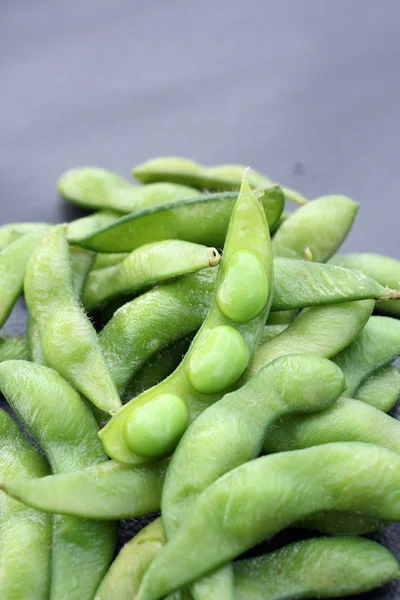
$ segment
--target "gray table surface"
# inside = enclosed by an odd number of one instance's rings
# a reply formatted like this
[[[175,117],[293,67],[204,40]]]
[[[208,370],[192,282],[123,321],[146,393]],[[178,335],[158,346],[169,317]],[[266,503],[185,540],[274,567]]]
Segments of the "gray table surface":
[[[75,218],[81,213],[58,198],[54,184],[65,168],[95,164],[129,176],[131,166],[154,155],[184,155],[206,163],[239,162],[252,166],[312,198],[329,193],[345,193],[362,203],[355,226],[343,248],[347,251],[377,251],[399,258],[398,239],[399,144],[400,134],[399,33],[400,3],[396,0],[230,0],[191,2],[180,0],[139,2],[132,0],[0,0],[0,225],[11,221],[44,220],[55,222]],[[400,557],[400,528],[391,525],[377,537]],[[25,327],[25,309],[21,301],[6,326],[7,331],[22,333]],[[362,598],[400,598],[400,587],[393,584]],[[121,543],[143,524],[143,519],[122,524]]]

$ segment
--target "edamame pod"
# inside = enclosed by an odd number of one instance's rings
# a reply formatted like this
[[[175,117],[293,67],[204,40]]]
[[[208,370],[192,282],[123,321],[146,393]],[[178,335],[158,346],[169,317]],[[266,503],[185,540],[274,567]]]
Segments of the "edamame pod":
[[[23,289],[23,285],[26,268],[31,254],[40,241],[43,236],[43,231],[39,230],[29,234],[24,235],[7,246],[0,252],[0,327],[5,323]]]
[[[50,583],[52,533],[51,520],[47,515],[27,507],[4,494],[0,494],[0,514],[1,518],[0,539],[0,583],[1,597],[8,600],[19,600],[27,598],[31,600],[48,600]],[[0,409],[0,477],[7,478],[24,479],[28,481],[45,476],[49,471],[48,466],[40,452],[30,444],[11,417],[4,411]]]
[[[129,252],[142,245],[153,242],[168,239],[177,239],[219,248],[223,247],[229,223],[230,216],[238,196],[234,191],[217,193],[154,207],[127,215],[90,235],[69,234],[68,238],[70,242],[94,250],[102,252]],[[283,207],[284,197],[280,188],[276,187],[266,190],[260,201],[263,207],[270,227],[272,227],[280,215]]]
[[[8,361],[0,364],[0,389],[22,423],[43,449],[55,473],[66,473],[82,469],[106,461],[105,456],[97,436],[98,427],[90,410],[77,393],[58,373],[46,367],[23,361]],[[54,519],[52,554],[51,598],[55,600],[91,600],[112,558],[116,540],[116,529],[114,524],[110,522],[89,521],[73,517],[57,515]]]
[[[298,317],[280,334],[258,347],[254,360],[246,376],[247,380],[251,377],[264,366],[280,356],[296,353],[305,353],[318,355],[328,358],[334,355],[351,343],[363,328],[372,313],[374,302],[370,300],[346,303],[334,305],[308,308],[302,311]]]
[[[395,405],[400,395],[400,373],[399,368],[393,365],[378,369],[360,386],[354,396],[354,398],[370,404],[384,412],[389,412]]]
[[[271,252],[269,233],[264,212],[257,198],[252,192],[245,177],[239,197],[233,210],[223,255],[217,278],[215,296],[208,315],[200,330],[194,339],[183,361],[174,373],[164,381],[127,404],[109,422],[99,433],[108,454],[114,459],[124,463],[134,463],[139,459],[134,450],[134,439],[127,441],[127,423],[135,420],[135,414],[143,406],[169,394],[179,396],[187,405],[191,422],[209,404],[217,400],[232,386],[237,385],[253,355],[270,308],[272,297],[273,264]],[[251,242],[251,251],[262,266],[256,283],[264,304],[262,309],[256,316],[251,310],[247,321],[233,322],[226,314],[226,303],[221,307],[219,293],[228,278],[230,261],[237,251],[247,251],[249,238]],[[245,286],[241,300],[242,305],[247,306],[248,296],[254,292]],[[152,440],[156,430],[162,431],[162,423],[154,421],[151,431]],[[216,351],[221,345],[221,340],[226,344],[223,353]],[[166,452],[170,450],[170,445],[166,444]]]
[[[71,222],[67,224],[67,238],[69,241],[75,237],[85,237],[91,235],[99,230],[110,225],[115,222],[121,217],[121,213],[109,210],[99,211]]]
[[[53,229],[43,240],[36,249],[29,261],[25,278],[25,294],[27,305],[38,326],[40,341],[46,361],[77,388],[81,393],[100,409],[111,413],[117,411],[121,405],[119,397],[98,342],[96,333],[91,323],[81,308],[74,292],[67,244],[62,226]]]
[[[336,255],[331,259],[330,263],[352,269],[356,269],[363,272],[380,283],[382,286],[397,287],[400,282],[400,261],[393,258],[378,254],[370,253],[350,253],[352,254]],[[377,305],[376,311],[380,313],[398,317],[400,316],[400,305],[396,302],[392,301]]]
[[[349,442],[329,444],[308,449],[262,457],[246,463],[229,472],[210,486],[198,499],[191,513],[180,527],[175,537],[169,541],[150,566],[144,577],[136,600],[156,600],[232,559],[291,524],[311,514],[324,510],[357,511],[386,520],[400,520],[400,455],[374,445]],[[194,543],[197,551],[191,552]]]
[[[120,264],[123,260],[129,256],[129,253],[96,253],[93,265],[92,266],[92,271],[101,269]]]
[[[166,181],[188,185],[201,189],[221,191],[228,190],[239,190],[245,166],[237,164],[220,165],[215,167],[206,167],[194,161],[179,157],[159,157],[147,161],[132,169],[132,173],[135,178],[146,184],[161,181]],[[254,188],[266,189],[274,185],[269,178],[255,171],[251,171],[249,178],[250,185]],[[299,204],[303,204],[308,201],[297,192],[288,188],[283,187],[286,198]]]
[[[111,209],[124,213],[128,213],[153,206],[198,196],[198,190],[182,185],[170,183],[157,183],[144,186],[138,186],[130,184],[123,178],[109,171],[94,167],[70,169],[61,176],[57,184],[58,190],[63,197],[74,204],[91,209]]]
[[[79,470],[52,475],[35,480],[15,481],[7,479],[0,482],[0,488],[10,495],[17,498],[23,503],[42,511],[99,520],[114,520],[142,516],[158,511],[161,503],[161,494],[167,463],[162,463],[140,467],[133,467],[119,464],[114,461],[107,461]]]
[[[45,233],[51,226],[45,223],[36,223],[16,223],[8,224],[0,226],[0,251],[21,237],[25,235],[41,231]]]
[[[16,359],[29,360],[29,352],[28,341],[25,337],[19,336],[9,335],[5,335],[0,337],[0,362],[8,360]]]
[[[143,577],[151,563],[165,544],[166,540],[161,518],[160,517],[142,529],[132,540],[125,544],[107,572],[95,596],[94,600],[131,600],[138,590]]]
[[[90,273],[86,281],[82,299],[87,311],[92,311],[100,305],[115,297],[134,292],[171,278],[190,273],[212,266],[216,266],[221,258],[216,248],[207,248],[201,245],[188,242],[172,240],[143,245],[135,250],[119,264],[99,270],[95,270]]]
[[[336,252],[346,237],[358,212],[359,204],[345,196],[326,196],[317,199],[300,208],[289,216],[281,225],[275,235],[272,242],[273,251],[275,256],[299,259],[305,259],[305,250],[307,249],[314,262],[324,262]]]
[[[340,537],[309,539],[293,543],[271,553],[261,556],[238,561],[234,563],[235,599],[240,600],[280,600],[308,598],[321,598],[340,597],[367,591],[382,585],[400,576],[399,564],[395,556],[383,546],[371,540],[358,537]]]
[[[344,349],[332,359],[344,372],[348,386],[346,390],[346,395],[351,397],[357,390],[363,381],[377,369],[387,365],[395,360],[400,354],[400,321],[389,317],[381,317],[375,316],[370,318],[367,324],[352,343],[351,345]]]

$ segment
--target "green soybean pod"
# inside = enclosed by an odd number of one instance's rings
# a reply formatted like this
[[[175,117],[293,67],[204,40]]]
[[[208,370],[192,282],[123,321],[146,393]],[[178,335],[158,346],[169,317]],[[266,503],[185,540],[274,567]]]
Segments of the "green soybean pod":
[[[129,253],[96,253],[94,261],[92,267],[92,271],[98,270],[113,266],[120,264],[123,260],[129,256]]]
[[[151,159],[132,169],[134,177],[144,183],[148,184],[153,182],[166,181],[188,185],[201,189],[221,191],[228,190],[239,190],[245,166],[238,164],[229,164],[212,167],[206,167],[194,161],[180,157],[160,157]],[[266,189],[274,185],[271,179],[255,171],[251,171],[249,178],[250,185],[254,188]],[[301,205],[308,201],[296,191],[281,186],[284,191],[286,198]]]
[[[36,223],[13,223],[0,226],[0,251],[13,242],[25,235],[42,231],[44,234],[51,226],[45,223]]]
[[[310,251],[313,262],[324,262],[336,252],[346,237],[352,225],[358,211],[359,205],[346,196],[326,196],[317,199],[300,208],[292,214],[284,221],[275,235],[272,242],[273,251],[275,256],[299,259],[304,259],[306,249]]]
[[[137,461],[139,456],[133,451],[135,442],[131,434],[136,418],[143,419],[142,411],[150,410],[149,404],[164,399],[170,404],[169,394],[179,397],[187,404],[190,422],[209,404],[220,398],[228,388],[237,384],[251,360],[256,348],[269,311],[272,298],[273,265],[268,227],[262,206],[244,178],[240,194],[232,214],[223,255],[216,282],[215,298],[205,321],[193,341],[185,358],[175,372],[162,383],[147,391],[123,407],[99,434],[109,456],[121,462],[130,463]],[[237,274],[235,258],[238,252],[246,252],[246,271]],[[229,285],[234,289],[240,279],[242,294],[240,299],[232,292],[233,305],[229,301]],[[153,444],[156,431],[162,432],[161,420],[153,422],[151,437]],[[251,238],[251,253],[246,249]],[[167,444],[166,451],[170,451],[171,446]]]
[[[0,514],[1,518],[0,539],[0,586],[2,598],[9,600],[19,600],[27,598],[31,600],[48,600],[50,584],[52,528],[50,519],[47,515],[27,507],[4,494],[0,494]],[[45,476],[48,472],[48,465],[39,451],[31,445],[10,416],[0,408],[0,477],[31,480]]]
[[[384,520],[394,521],[400,519],[400,497],[398,493],[400,482],[400,454],[369,444],[346,442],[329,444],[292,452],[286,452],[259,458],[241,465],[220,478],[202,493],[189,516],[182,523],[175,537],[170,540],[148,568],[135,600],[156,600],[177,589],[232,559],[300,519],[320,511],[360,512]],[[190,550],[195,546],[196,552]]]
[[[134,211],[169,202],[193,197],[198,195],[198,190],[182,185],[170,183],[157,183],[144,186],[132,185],[123,178],[107,170],[94,167],[81,168],[71,169],[62,175],[57,184],[58,190],[63,197],[74,204],[91,209],[110,209],[125,213],[130,213]]]
[[[167,463],[158,463],[153,465],[133,467],[119,464],[114,461],[107,461],[78,470],[52,475],[35,480],[13,480],[9,477],[0,481],[0,488],[8,494],[18,499],[25,504],[42,511],[97,520],[115,520],[125,518],[138,517],[159,511],[161,502],[161,495]]]
[[[93,600],[131,600],[137,592],[143,577],[149,566],[165,544],[166,538],[161,518],[157,519],[142,529],[132,540],[125,544],[111,566],[100,585]]]
[[[240,600],[293,600],[304,598],[323,598],[340,597],[368,591],[400,577],[399,565],[395,556],[383,546],[371,540],[358,537],[339,537],[335,538],[320,538],[304,540],[290,544],[266,555],[234,562],[235,599]]]
[[[397,288],[400,284],[400,261],[390,257],[378,254],[370,253],[349,253],[351,254],[336,255],[331,258],[330,263],[352,269],[356,269],[363,272],[380,283],[382,286],[386,286],[390,288]],[[396,317],[400,317],[400,304],[394,301],[382,303],[376,306],[376,311],[380,313]]]
[[[99,211],[84,217],[75,220],[67,224],[66,223],[67,231],[67,239],[69,240],[75,237],[83,237],[88,236],[105,227],[109,226],[121,217],[121,213],[109,210],[105,210],[103,211]]]
[[[176,240],[166,240],[161,242],[156,242],[142,246],[133,251],[120,264],[91,272],[86,281],[82,299],[86,309],[90,312],[99,306],[115,297],[138,291],[174,277],[198,271],[211,266],[216,266],[221,258],[216,248],[210,248],[197,244]]]
[[[142,245],[153,242],[168,239],[177,239],[219,248],[223,247],[232,211],[238,196],[237,192],[222,192],[153,207],[127,215],[91,234],[82,235],[74,233],[68,236],[69,241],[83,247],[101,252],[130,252]],[[281,214],[284,200],[282,191],[278,186],[265,191],[260,200],[270,227],[272,227]]]
[[[111,413],[117,411],[121,405],[119,397],[98,342],[97,336],[92,324],[81,308],[74,292],[70,264],[68,246],[62,226],[55,228],[44,238],[30,258],[25,277],[25,294],[27,305],[38,326],[40,341],[46,361],[77,388],[81,393],[100,409]]]
[[[372,405],[384,412],[389,412],[395,405],[400,395],[400,371],[395,365],[390,365],[376,370],[358,389],[354,396],[354,398]]]
[[[345,303],[327,306],[315,307],[304,309],[294,321],[280,334],[258,347],[254,360],[245,378],[250,378],[265,365],[277,358],[288,354],[299,353],[313,354],[329,358],[350,344],[363,328],[371,315],[374,305],[373,300],[365,300],[361,301]]]
[[[8,335],[0,336],[0,362],[8,360],[16,359],[29,360],[29,350],[28,341],[25,337],[21,336]]]
[[[387,365],[394,361],[400,354],[400,323],[398,320],[388,317],[375,316],[370,318],[364,329],[358,335],[351,345],[344,349],[332,359],[344,372],[348,386],[346,391],[346,395],[351,397],[358,389],[361,384],[377,369]]]
[[[0,327],[4,324],[12,310],[18,298],[22,293],[25,273],[28,261],[35,247],[43,236],[43,231],[41,230],[28,234],[26,234],[4,248],[0,253]]]
[[[24,426],[45,452],[54,473],[65,473],[85,468],[105,461],[106,457],[97,436],[98,427],[89,408],[74,389],[56,372],[46,367],[23,361],[8,361],[0,364],[0,389]],[[95,592],[112,558],[116,540],[116,529],[114,524],[110,522],[91,521],[67,516],[58,515],[54,519],[53,528],[51,596],[54,600],[79,600],[92,599]]]

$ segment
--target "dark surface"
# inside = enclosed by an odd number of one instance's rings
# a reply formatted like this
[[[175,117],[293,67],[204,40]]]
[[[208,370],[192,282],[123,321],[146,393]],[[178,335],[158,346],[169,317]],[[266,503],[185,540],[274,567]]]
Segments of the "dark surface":
[[[80,212],[60,201],[55,190],[55,181],[67,167],[97,164],[129,176],[129,167],[154,155],[185,155],[206,163],[245,162],[311,198],[328,193],[344,193],[363,203],[358,218],[344,249],[348,251],[377,251],[399,258],[398,239],[399,140],[400,136],[399,31],[400,3],[396,0],[275,0],[230,0],[191,2],[180,0],[137,2],[130,0],[72,0],[63,3],[52,0],[1,0],[0,11],[0,223],[27,220],[72,220]],[[400,557],[400,529],[393,525],[378,538]],[[21,302],[7,324],[7,331],[25,332],[24,309]],[[391,585],[362,598],[400,598],[400,586]],[[131,523],[124,525],[122,539],[127,539],[138,527]]]

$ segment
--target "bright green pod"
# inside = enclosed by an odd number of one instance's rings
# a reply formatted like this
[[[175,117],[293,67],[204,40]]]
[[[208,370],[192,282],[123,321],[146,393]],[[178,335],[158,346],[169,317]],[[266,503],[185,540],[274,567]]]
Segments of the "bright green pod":
[[[235,599],[240,600],[298,600],[303,599],[340,597],[368,591],[400,577],[399,565],[395,556],[383,546],[371,540],[358,537],[340,537],[336,538],[320,538],[298,541],[265,555],[234,562]]]
[[[109,210],[105,211],[99,211],[71,222],[67,224],[67,238],[69,241],[77,237],[85,237],[92,234],[105,227],[109,226],[120,218],[121,213]]]
[[[149,160],[133,168],[132,172],[135,178],[145,183],[161,181],[166,181],[190,185],[201,189],[221,191],[230,190],[239,190],[246,165],[228,164],[211,167],[204,166],[192,160],[180,157],[157,157]],[[252,170],[249,177],[249,183],[254,188],[265,189],[274,185],[270,178]],[[308,201],[297,192],[288,188],[283,187],[286,198],[299,204],[303,204]]]
[[[201,270],[210,266],[216,266],[220,260],[220,256],[217,250],[200,245],[178,240],[167,240],[142,246],[133,251],[119,264],[91,272],[88,277],[85,286],[82,300],[87,310],[91,313],[102,304],[117,296],[136,292],[142,289],[175,277]]]
[[[354,398],[372,405],[384,412],[389,412],[395,405],[400,395],[400,373],[399,368],[393,365],[379,368],[367,379],[360,386],[354,396]]]
[[[195,188],[169,183],[158,183],[145,186],[138,186],[130,184],[123,178],[107,170],[93,167],[70,169],[62,175],[57,184],[59,192],[66,200],[83,207],[96,210],[109,209],[127,213],[157,205],[197,196],[198,192]]]
[[[92,271],[101,269],[120,264],[123,260],[129,256],[129,253],[97,253],[95,256],[94,262],[92,266]]]
[[[246,344],[240,333],[231,326],[223,325],[213,328],[194,350],[190,357],[188,365],[188,377],[194,389],[203,394],[214,394],[228,388],[238,380],[246,368],[249,360],[249,352]]]
[[[357,391],[360,385],[377,369],[393,362],[400,354],[400,322],[396,319],[388,317],[375,316],[370,318],[368,322],[364,328],[350,345],[344,349],[332,359],[344,372],[348,386],[346,391],[346,395],[352,397]]]
[[[314,262],[324,262],[336,252],[346,237],[352,225],[358,211],[359,205],[348,197],[332,195],[319,198],[298,209],[285,220],[276,233],[272,241],[274,256],[299,259],[304,259],[306,249]]]
[[[350,253],[352,254],[336,255],[329,261],[333,264],[345,267],[351,269],[356,269],[365,273],[365,274],[379,282],[382,286],[386,286],[393,289],[400,288],[400,261],[390,257],[378,254],[370,253]],[[400,317],[400,303],[393,301],[378,304],[376,307],[376,312],[389,315],[396,317]]]
[[[94,600],[132,600],[137,592],[145,572],[167,541],[164,531],[161,518],[159,518],[154,521],[142,529],[132,540],[125,544],[114,561],[111,565],[102,582],[95,596]]]
[[[0,251],[13,242],[25,235],[41,231],[45,233],[51,226],[45,223],[31,223],[16,223],[8,224],[0,226]]]
[[[261,312],[267,303],[269,292],[269,284],[267,274],[263,265],[257,256],[248,250],[239,250],[233,254],[226,266],[226,273],[217,294],[217,302],[221,312],[233,321],[244,322],[253,318]]]
[[[200,244],[210,247],[223,248],[232,211],[239,194],[235,192],[220,192],[186,200],[153,207],[127,215],[91,234],[74,233],[69,232],[68,237],[69,241],[83,247],[101,252],[129,252],[145,244],[166,239],[177,239]],[[282,212],[284,200],[282,191],[278,186],[265,191],[260,200],[268,222],[269,227],[273,227]]]
[[[28,360],[30,359],[28,342],[27,338],[20,336],[8,335],[4,335],[0,337],[0,362],[16,359]]]
[[[152,403],[142,405],[130,415],[125,424],[124,437],[127,445],[133,454],[148,457],[167,456],[172,453],[186,429],[188,425],[188,410],[186,404],[179,396],[172,394],[164,394],[155,398]]]

